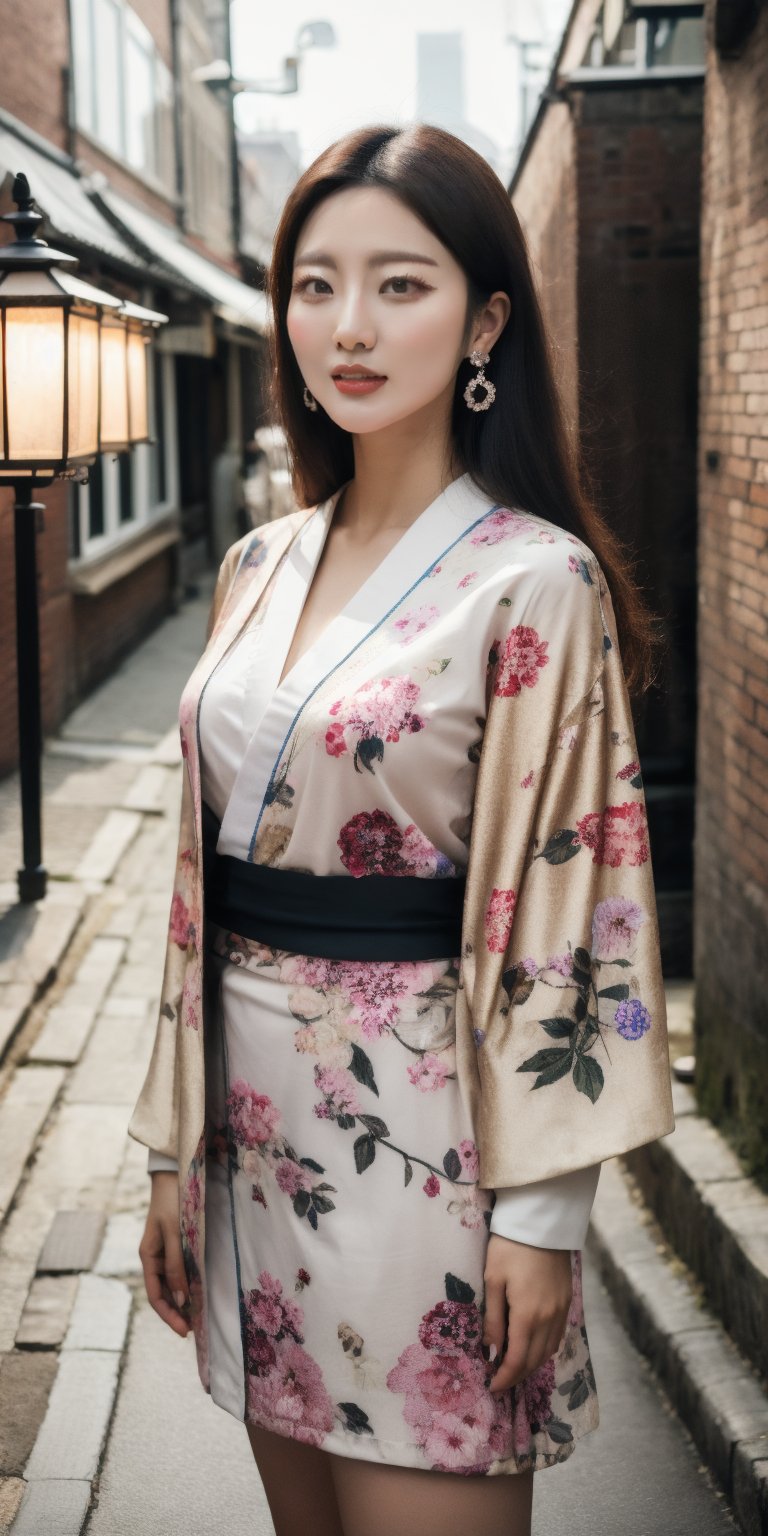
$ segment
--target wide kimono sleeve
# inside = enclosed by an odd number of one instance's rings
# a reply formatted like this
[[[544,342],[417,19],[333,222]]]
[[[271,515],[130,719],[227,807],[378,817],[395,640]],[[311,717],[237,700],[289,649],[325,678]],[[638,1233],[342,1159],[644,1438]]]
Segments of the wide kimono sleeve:
[[[674,1130],[663,977],[646,807],[630,705],[608,585],[594,553],[580,541],[526,545],[496,609],[487,666],[485,723],[479,754],[467,873],[460,986],[457,998],[457,1071],[474,1123],[482,1187],[516,1186],[579,1170]]]
[[[184,1032],[179,1029],[180,1003],[186,979],[189,956],[186,924],[180,924],[178,914],[194,912],[196,905],[195,892],[198,873],[196,869],[194,804],[189,775],[185,763],[182,778],[177,849],[159,1011],[153,1048],[144,1081],[127,1127],[129,1133],[134,1139],[175,1162],[178,1152],[180,1097],[182,1090]],[[228,550],[220,566],[206,625],[206,647],[210,639],[232,587],[244,541],[240,540]]]

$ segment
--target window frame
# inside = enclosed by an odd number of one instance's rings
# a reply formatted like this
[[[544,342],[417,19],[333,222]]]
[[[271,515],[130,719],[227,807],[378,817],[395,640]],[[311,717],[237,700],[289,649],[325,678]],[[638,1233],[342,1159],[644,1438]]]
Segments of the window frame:
[[[70,534],[70,549],[69,569],[76,569],[115,551],[178,509],[178,477],[174,355],[153,348],[150,360],[148,397],[150,433],[156,442],[137,444],[125,452],[130,453],[130,517],[122,517],[121,483],[126,477],[118,461],[124,456],[109,451],[100,455],[103,493],[103,531],[97,534],[90,533],[91,484],[74,484],[70,515],[76,525]],[[161,455],[166,494],[163,500],[155,500],[155,489],[159,482],[158,469]],[[161,412],[164,430],[161,438],[157,430],[158,413],[156,392],[158,379],[162,390]]]

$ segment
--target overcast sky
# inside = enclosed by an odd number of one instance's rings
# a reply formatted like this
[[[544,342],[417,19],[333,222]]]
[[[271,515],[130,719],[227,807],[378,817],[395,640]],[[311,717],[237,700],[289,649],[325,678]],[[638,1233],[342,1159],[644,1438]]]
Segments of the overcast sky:
[[[315,10],[304,0],[282,0],[268,7],[249,0],[235,0],[231,7],[234,72],[239,78],[276,79],[282,74],[283,59],[295,52],[298,32],[308,21],[330,21],[338,43],[331,49],[311,49],[301,54],[298,93],[282,96],[264,93],[240,95],[236,108],[239,127],[245,131],[274,128],[295,131],[299,137],[302,169],[333,140],[353,127],[376,122],[406,123],[417,116],[417,34],[463,32],[465,118],[477,148],[489,144],[487,156],[504,181],[511,175],[521,131],[520,49],[510,35],[530,39],[548,37],[554,45],[568,13],[568,0],[474,0],[391,0],[377,5],[371,0],[321,0]]]

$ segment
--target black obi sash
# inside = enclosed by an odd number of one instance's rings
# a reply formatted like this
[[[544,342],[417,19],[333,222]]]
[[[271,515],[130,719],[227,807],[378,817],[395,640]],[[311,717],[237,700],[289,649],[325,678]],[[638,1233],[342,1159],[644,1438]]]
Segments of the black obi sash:
[[[203,800],[203,869],[205,917],[231,932],[292,953],[350,961],[446,959],[460,956],[465,876],[427,878],[395,875],[325,876],[268,866],[215,852],[221,824],[210,806]]]

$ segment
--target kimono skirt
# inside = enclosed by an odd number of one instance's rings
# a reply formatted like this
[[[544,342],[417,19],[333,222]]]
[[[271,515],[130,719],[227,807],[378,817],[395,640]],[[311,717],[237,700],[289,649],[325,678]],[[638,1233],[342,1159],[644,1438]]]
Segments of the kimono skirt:
[[[478,1154],[456,1081],[454,1005],[460,957],[442,953],[425,960],[358,960],[307,955],[296,943],[268,944],[211,919],[205,921],[205,971],[209,993],[206,1038],[206,1269],[211,1397],[236,1418],[340,1455],[465,1475],[494,1475],[544,1467],[568,1458],[580,1436],[597,1425],[598,1407],[582,1307],[580,1251],[572,1251],[573,1299],[559,1352],[515,1388],[498,1395],[489,1391],[493,1370],[482,1355],[484,1267],[494,1192],[477,1185]],[[247,661],[255,633],[247,627],[208,685],[200,711],[202,794],[209,828],[222,818],[245,745],[241,706],[246,675],[250,726],[270,701],[252,697],[263,673]],[[424,1083],[424,1052],[414,1049],[430,1029],[429,1083]],[[404,1072],[415,1082],[434,1091],[403,1092]]]

